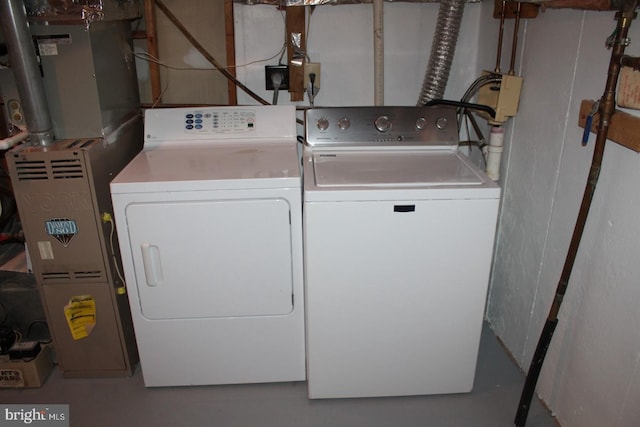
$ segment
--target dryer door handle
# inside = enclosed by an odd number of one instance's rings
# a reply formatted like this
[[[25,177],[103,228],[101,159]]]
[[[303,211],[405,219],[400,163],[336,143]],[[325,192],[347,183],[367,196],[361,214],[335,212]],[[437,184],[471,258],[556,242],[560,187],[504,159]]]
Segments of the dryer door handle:
[[[162,283],[163,279],[159,251],[159,247],[145,242],[140,245],[141,249],[145,276],[147,285],[154,287]]]

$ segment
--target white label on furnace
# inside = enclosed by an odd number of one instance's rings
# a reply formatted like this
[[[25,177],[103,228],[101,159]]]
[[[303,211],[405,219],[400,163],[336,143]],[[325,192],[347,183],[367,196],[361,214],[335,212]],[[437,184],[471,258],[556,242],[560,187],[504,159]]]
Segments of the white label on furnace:
[[[48,35],[41,35],[36,37],[40,56],[54,56],[58,55],[58,45],[67,44],[71,44],[72,40],[70,34],[52,34]]]
[[[43,56],[54,56],[58,55],[58,51],[57,44],[53,43],[38,43],[38,47],[40,55]]]
[[[38,247],[40,255],[41,260],[53,260],[54,258],[53,250],[52,249],[51,242],[47,241],[39,241],[38,243]]]

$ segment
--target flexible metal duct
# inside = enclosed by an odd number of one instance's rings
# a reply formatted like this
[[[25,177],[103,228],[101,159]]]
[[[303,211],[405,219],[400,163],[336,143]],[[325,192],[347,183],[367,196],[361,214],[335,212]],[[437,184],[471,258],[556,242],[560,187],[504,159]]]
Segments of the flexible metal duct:
[[[451,66],[455,51],[465,3],[465,0],[441,0],[431,52],[427,69],[418,101],[417,105],[423,105],[435,99],[442,99],[448,80]]]
[[[54,141],[53,127],[45,94],[44,85],[41,77],[32,39],[28,26],[25,8],[22,0],[6,0],[0,2],[0,23],[9,51],[9,56],[17,87],[23,106],[26,124],[33,142],[43,145],[48,145]]]

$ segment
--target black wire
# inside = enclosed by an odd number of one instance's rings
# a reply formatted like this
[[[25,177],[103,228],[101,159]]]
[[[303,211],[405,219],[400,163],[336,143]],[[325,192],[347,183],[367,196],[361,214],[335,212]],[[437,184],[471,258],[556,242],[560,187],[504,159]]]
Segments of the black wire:
[[[8,313],[3,304],[0,301],[0,311],[2,312],[3,316],[2,320],[0,321],[0,325],[4,324],[7,321],[8,317]]]
[[[46,326],[47,330],[47,335],[50,336],[49,328],[48,327],[48,323],[44,320],[33,320],[29,325],[26,332],[25,337],[28,338],[30,337],[32,329],[33,326],[37,324],[42,324]],[[52,342],[52,341],[53,340],[49,339],[44,341],[39,341],[39,342],[44,344]]]
[[[466,102],[449,100],[441,99],[436,99],[426,103],[425,106],[443,105],[450,106],[454,106],[467,109],[478,111],[483,111],[489,114],[493,118],[495,118],[496,114],[495,110],[491,107],[486,105],[472,103]]]

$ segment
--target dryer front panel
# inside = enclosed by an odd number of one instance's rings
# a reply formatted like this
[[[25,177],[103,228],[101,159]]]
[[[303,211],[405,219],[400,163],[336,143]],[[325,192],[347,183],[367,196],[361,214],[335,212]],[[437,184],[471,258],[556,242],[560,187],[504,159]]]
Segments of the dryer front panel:
[[[293,311],[292,243],[291,239],[290,206],[286,199],[268,199],[218,200],[192,200],[131,203],[126,208],[126,218],[141,315],[149,320],[238,317],[284,315]]]

